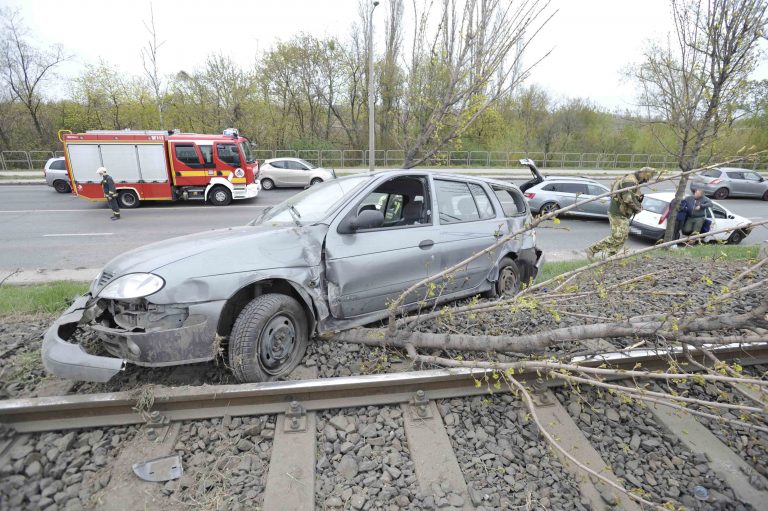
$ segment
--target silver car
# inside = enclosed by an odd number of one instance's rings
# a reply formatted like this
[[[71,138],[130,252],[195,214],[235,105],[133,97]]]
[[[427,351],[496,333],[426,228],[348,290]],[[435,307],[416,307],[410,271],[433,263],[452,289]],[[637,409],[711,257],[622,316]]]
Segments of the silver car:
[[[574,177],[546,177],[544,180],[526,189],[525,195],[534,214],[547,214],[561,208],[573,205],[575,202],[585,200],[611,191],[608,187],[596,181],[590,179]],[[610,201],[610,197],[605,197],[596,201],[579,206],[568,212],[569,215],[602,218],[607,218]]]
[[[240,381],[264,381],[286,376],[300,361],[312,336],[361,326],[387,317],[390,303],[412,285],[457,263],[495,243],[502,235],[523,228],[531,216],[521,191],[509,183],[462,176],[403,170],[351,176],[313,186],[268,210],[247,226],[215,230],[163,241],[130,251],[110,261],[92,283],[89,292],[80,298],[46,331],[41,352],[46,369],[55,375],[74,380],[107,381],[129,363],[153,367],[211,361],[225,348],[231,369]],[[542,260],[533,230],[503,244],[489,257],[481,257],[437,283],[437,292],[419,290],[406,297],[404,311],[482,293],[495,296],[515,294],[522,283],[535,278]],[[69,340],[78,327],[97,334],[110,357],[90,354]]]
[[[265,160],[260,169],[260,181],[263,189],[268,190],[278,187],[304,187],[313,185],[336,178],[335,171],[317,167],[310,163],[302,159],[296,158],[277,158]]]
[[[45,165],[44,169],[44,173],[47,185],[53,187],[58,193],[70,193],[71,191],[70,178],[64,157],[56,157],[48,160]]]
[[[739,168],[722,167],[708,170],[691,178],[690,184],[691,188],[703,189],[705,195],[713,197],[719,201],[730,197],[744,197],[759,198],[768,202],[768,181],[755,171]]]

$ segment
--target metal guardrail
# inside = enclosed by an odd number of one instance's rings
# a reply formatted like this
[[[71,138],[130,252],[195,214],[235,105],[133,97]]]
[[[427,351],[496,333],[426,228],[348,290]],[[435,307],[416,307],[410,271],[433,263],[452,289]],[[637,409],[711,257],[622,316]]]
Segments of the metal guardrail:
[[[426,160],[426,166],[461,168],[519,168],[518,160],[522,158],[531,158],[542,168],[559,169],[633,169],[645,166],[668,168],[676,166],[676,161],[672,156],[661,154],[547,152],[521,151],[440,151]],[[304,159],[318,166],[334,168],[367,167],[369,163],[370,153],[366,150],[334,149],[254,149],[254,156],[260,160],[282,157],[295,157]],[[48,158],[63,156],[63,151],[49,151],[34,150],[30,151],[0,151],[0,170],[41,170]],[[397,149],[375,150],[375,165],[379,167],[395,167],[400,165],[405,157],[405,151]],[[739,164],[740,167],[761,171],[768,171],[768,155],[761,158]]]

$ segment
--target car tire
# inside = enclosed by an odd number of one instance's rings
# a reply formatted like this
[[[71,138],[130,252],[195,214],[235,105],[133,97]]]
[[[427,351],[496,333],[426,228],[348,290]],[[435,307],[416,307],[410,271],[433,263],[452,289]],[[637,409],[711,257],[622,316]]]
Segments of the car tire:
[[[540,207],[538,214],[543,216],[559,209],[560,209],[560,205],[554,202],[547,202]]]
[[[736,245],[741,243],[741,242],[744,238],[745,237],[742,231],[738,230],[732,232],[730,236],[728,237],[727,242],[729,244]]]
[[[53,187],[57,193],[70,193],[71,189],[70,184],[63,180],[57,180],[53,182]]]
[[[515,261],[508,257],[504,257],[499,264],[499,275],[491,290],[487,292],[486,297],[493,299],[503,296],[511,297],[515,295],[520,291],[521,283],[520,271]]]
[[[270,179],[266,178],[261,180],[261,185],[264,190],[271,190],[275,188],[274,182]]]
[[[724,187],[718,189],[714,192],[713,197],[717,200],[722,200],[728,198],[729,194],[729,189],[728,189]]]
[[[140,201],[138,196],[135,191],[131,190],[122,190],[118,192],[118,198],[117,196],[118,203],[121,209],[134,209],[140,206]]]
[[[324,181],[320,178],[315,178],[310,181],[310,186],[313,186],[323,182]]]
[[[216,206],[225,206],[230,204],[232,200],[232,195],[231,191],[227,188],[223,186],[215,186],[209,191],[208,196],[210,203]]]
[[[768,201],[768,189],[761,197],[763,201]]]
[[[230,367],[236,379],[244,383],[250,382],[271,381],[288,375],[299,363],[305,354],[309,337],[307,317],[303,308],[293,297],[273,293],[260,296],[252,300],[241,312],[235,322],[230,336],[228,358]]]

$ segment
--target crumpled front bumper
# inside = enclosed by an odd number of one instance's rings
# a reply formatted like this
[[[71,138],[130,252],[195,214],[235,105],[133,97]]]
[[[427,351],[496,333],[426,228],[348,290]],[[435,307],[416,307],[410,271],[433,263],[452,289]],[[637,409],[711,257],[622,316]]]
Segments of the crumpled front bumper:
[[[57,319],[45,334],[42,346],[42,357],[44,366],[49,373],[61,378],[78,381],[106,382],[125,368],[126,363],[125,359],[92,355],[88,353],[80,346],[67,341],[83,317],[89,297],[85,295],[78,298],[61,317]]]

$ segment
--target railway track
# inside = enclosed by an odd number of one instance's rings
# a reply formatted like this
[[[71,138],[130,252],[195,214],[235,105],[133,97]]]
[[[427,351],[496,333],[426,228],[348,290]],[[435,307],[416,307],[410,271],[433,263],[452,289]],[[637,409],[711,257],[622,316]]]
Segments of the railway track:
[[[644,509],[596,477],[586,477],[573,460],[631,491],[656,502],[692,509],[766,509],[768,480],[743,453],[721,441],[705,423],[662,404],[645,407],[586,392],[578,399],[533,371],[515,375],[515,379],[533,389],[537,418],[572,458],[548,447],[520,402],[507,388],[490,389],[477,369],[440,370],[257,384],[144,389],[140,392],[58,396],[9,400],[0,403],[0,421],[6,432],[0,462],[0,508],[7,509],[297,509]],[[178,453],[185,471],[181,478],[165,482],[143,482],[131,472],[132,464]],[[619,369],[665,370],[676,355],[647,353],[614,357],[607,363]],[[718,357],[746,366],[768,363],[768,346],[720,349]],[[583,366],[600,366],[606,359],[583,361]],[[694,355],[703,364],[706,357]]]

